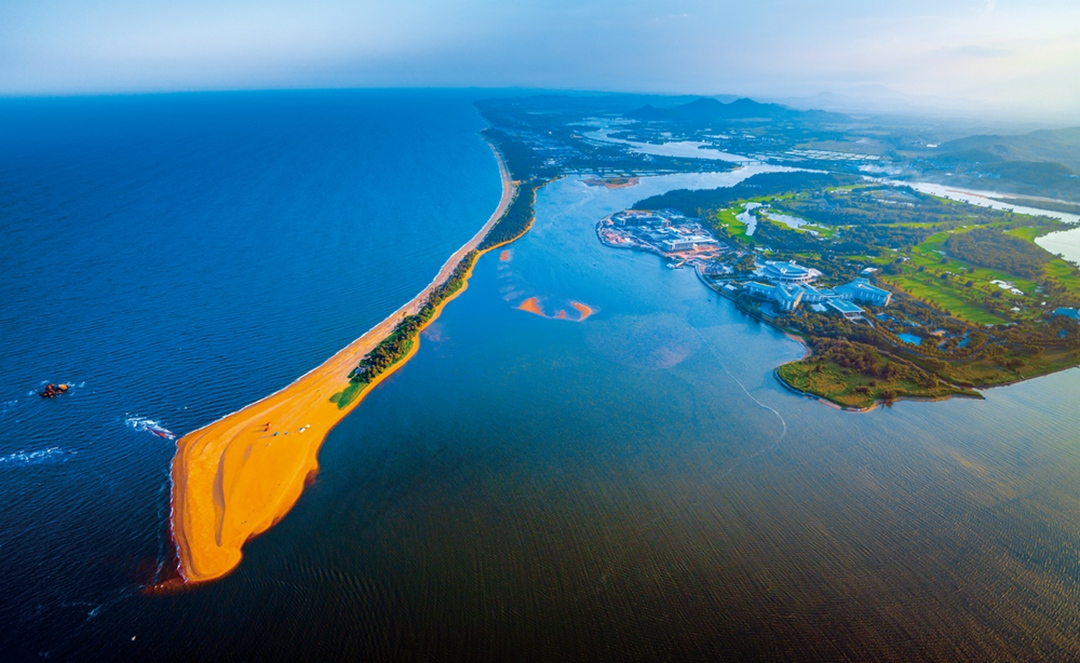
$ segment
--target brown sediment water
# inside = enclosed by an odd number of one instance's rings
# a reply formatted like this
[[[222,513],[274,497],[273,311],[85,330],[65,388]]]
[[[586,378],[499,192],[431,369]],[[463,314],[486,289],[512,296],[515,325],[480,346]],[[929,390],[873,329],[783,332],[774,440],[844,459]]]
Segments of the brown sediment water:
[[[419,346],[419,334],[407,355],[381,374],[346,406],[341,408],[329,399],[349,385],[348,376],[364,356],[388,336],[403,317],[417,313],[434,289],[445,282],[469,252],[475,250],[508,207],[516,188],[499,153],[495,150],[502,178],[502,196],[498,207],[479,232],[448,259],[432,283],[391,315],[323,363],[283,389],[179,439],[172,467],[171,528],[177,551],[179,574],[185,583],[205,582],[224,576],[240,563],[244,543],[279,522],[298,500],[308,479],[318,471],[317,453],[328,432],[364,399],[365,395],[414,355]],[[472,271],[471,265],[459,290],[437,307],[429,325],[452,298],[464,291]]]
[[[583,321],[594,313],[594,309],[583,303],[575,301],[571,301],[570,303],[572,307],[579,311],[581,315],[578,321]]]
[[[537,297],[529,297],[517,307],[520,310],[526,311],[543,317],[547,317],[539,305]]]

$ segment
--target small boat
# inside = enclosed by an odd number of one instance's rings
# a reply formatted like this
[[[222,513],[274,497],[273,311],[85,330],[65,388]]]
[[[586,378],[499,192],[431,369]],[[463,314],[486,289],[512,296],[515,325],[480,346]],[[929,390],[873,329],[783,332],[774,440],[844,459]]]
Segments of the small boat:
[[[69,385],[65,384],[56,385],[52,383],[48,383],[43,391],[39,392],[39,396],[43,398],[53,398],[67,392],[69,388]]]

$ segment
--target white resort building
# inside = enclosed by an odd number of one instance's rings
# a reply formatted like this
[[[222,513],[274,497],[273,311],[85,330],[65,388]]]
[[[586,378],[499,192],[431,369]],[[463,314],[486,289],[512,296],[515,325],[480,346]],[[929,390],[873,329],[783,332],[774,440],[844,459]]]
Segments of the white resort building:
[[[807,303],[816,312],[821,313],[830,310],[850,319],[863,317],[864,310],[852,302],[858,302],[875,306],[888,306],[891,300],[891,292],[871,285],[866,278],[856,278],[850,283],[831,289],[817,289],[809,283],[822,274],[818,271],[792,263],[770,262],[757,273],[773,282],[769,284],[752,281],[744,285],[746,294],[776,302],[782,311],[793,311],[802,303]]]
[[[888,306],[891,300],[891,292],[871,285],[867,279],[863,278],[856,278],[851,283],[837,287],[833,290],[842,297],[848,298],[858,302],[876,306]]]
[[[669,253],[699,249],[699,248],[714,247],[718,245],[717,240],[705,235],[690,235],[662,241],[662,245],[665,251]]]
[[[816,269],[801,266],[793,260],[788,262],[766,261],[765,265],[759,272],[761,277],[772,283],[795,284],[808,284],[814,281],[817,277],[821,276],[821,272]]]
[[[798,307],[803,297],[803,289],[797,286],[781,284],[764,284],[751,281],[745,287],[748,294],[768,299],[777,303],[782,311],[791,311]]]

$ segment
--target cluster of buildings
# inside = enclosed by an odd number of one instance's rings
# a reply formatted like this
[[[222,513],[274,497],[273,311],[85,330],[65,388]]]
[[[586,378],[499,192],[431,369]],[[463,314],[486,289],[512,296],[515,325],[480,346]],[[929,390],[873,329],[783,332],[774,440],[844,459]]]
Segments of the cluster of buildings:
[[[793,261],[787,262],[767,261],[764,266],[755,272],[755,276],[760,279],[745,283],[744,290],[750,295],[775,302],[780,310],[793,311],[806,302],[814,312],[824,313],[831,310],[849,319],[862,317],[865,311],[855,303],[885,307],[891,302],[891,292],[871,285],[868,279],[858,277],[849,283],[832,288],[817,288],[811,284],[822,274],[818,270],[802,266]]]
[[[733,271],[730,257],[736,255],[730,247],[717,241],[701,224],[700,220],[686,217],[675,210],[666,209],[657,211],[625,210],[606,217],[597,224],[597,234],[605,245],[643,250],[659,254],[677,263],[669,263],[668,267],[693,266],[701,278],[714,281],[719,278],[729,279]],[[884,307],[890,304],[892,293],[872,285],[867,278],[857,278],[849,283],[831,288],[818,288],[812,284],[823,274],[818,270],[800,265],[794,261],[767,261],[758,265],[753,280],[742,284],[743,291],[752,296],[774,302],[781,311],[794,311],[804,303],[817,313],[832,311],[850,319],[863,318],[865,311],[858,304]],[[729,281],[723,288],[732,294],[738,290],[738,284]]]
[[[696,252],[721,248],[720,243],[701,226],[698,219],[687,218],[675,210],[666,209],[657,211],[625,210],[604,218],[598,226],[598,233],[602,241],[610,245],[626,246],[664,254]]]

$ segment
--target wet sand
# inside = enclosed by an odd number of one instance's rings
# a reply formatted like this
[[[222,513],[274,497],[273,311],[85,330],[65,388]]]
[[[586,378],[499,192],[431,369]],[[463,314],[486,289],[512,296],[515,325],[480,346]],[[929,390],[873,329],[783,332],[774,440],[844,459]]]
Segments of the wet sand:
[[[516,309],[524,311],[549,319],[565,320],[577,322],[582,322],[592,315],[594,311],[591,307],[583,303],[575,301],[570,301],[570,305],[580,313],[580,317],[574,318],[570,317],[565,309],[558,309],[554,315],[548,315],[541,307],[539,303],[539,298],[534,296],[526,299],[517,306]]]
[[[537,297],[530,297],[521,303],[517,308],[520,310],[526,311],[543,317],[548,317],[539,306]]]
[[[432,283],[401,308],[326,361],[285,388],[178,440],[172,471],[172,504],[171,527],[176,546],[181,579],[186,583],[204,582],[224,576],[240,563],[244,543],[277,523],[295,505],[308,479],[318,471],[317,453],[328,432],[365,398],[366,394],[416,353],[420,343],[417,337],[408,356],[393,365],[341,410],[329,397],[348,386],[348,375],[362,358],[390,334],[400,318],[417,312],[433,289],[446,280],[465,255],[477,247],[507,208],[517,188],[496,149],[503,187],[500,205],[476,235],[448,259]],[[466,289],[471,267],[463,287],[439,306],[431,321],[437,318],[444,305]]]
[[[579,311],[581,315],[578,321],[584,321],[594,313],[594,309],[583,303],[575,301],[571,301],[570,303],[572,307]]]

